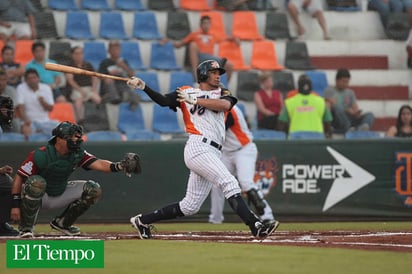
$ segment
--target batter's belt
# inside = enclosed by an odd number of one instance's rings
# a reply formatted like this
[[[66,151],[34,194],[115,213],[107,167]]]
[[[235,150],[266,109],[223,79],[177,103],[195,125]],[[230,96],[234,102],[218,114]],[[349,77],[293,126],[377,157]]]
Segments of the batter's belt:
[[[203,137],[202,140],[203,143],[206,143],[214,147],[219,150],[223,149],[222,148],[222,145],[215,142],[215,141],[207,139],[206,137]]]

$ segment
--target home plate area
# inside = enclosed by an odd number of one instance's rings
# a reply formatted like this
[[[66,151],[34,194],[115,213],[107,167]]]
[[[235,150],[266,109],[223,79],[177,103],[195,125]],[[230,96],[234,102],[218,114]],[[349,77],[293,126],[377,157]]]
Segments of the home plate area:
[[[243,231],[211,232],[191,232],[183,231],[179,232],[159,231],[153,233],[153,240],[197,241],[202,242],[242,243],[247,244],[281,245],[294,246],[323,247],[346,248],[368,250],[380,250],[406,252],[412,252],[412,232],[400,231],[373,232],[367,231],[277,231],[269,237],[262,241],[257,240],[248,233]],[[116,240],[129,240],[133,239],[140,240],[136,233],[85,233],[79,236],[67,236],[48,233],[50,234],[37,234],[35,239],[93,239]]]

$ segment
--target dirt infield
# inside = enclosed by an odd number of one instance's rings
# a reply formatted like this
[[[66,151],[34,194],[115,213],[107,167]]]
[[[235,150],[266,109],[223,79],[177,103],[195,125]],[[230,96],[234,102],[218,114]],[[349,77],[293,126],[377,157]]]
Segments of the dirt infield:
[[[175,232],[160,231],[153,234],[155,240],[195,241],[204,242],[218,242],[251,244],[256,243],[268,245],[276,245],[297,246],[320,247],[345,248],[365,250],[378,250],[404,252],[412,252],[412,232],[389,231],[381,232],[359,231],[305,231],[301,232],[287,231],[278,231],[263,241],[259,241],[254,238],[247,232],[234,231],[228,232],[186,232],[188,231]],[[35,239],[93,239],[116,240],[133,239],[140,240],[136,234],[126,233],[90,233],[75,237],[64,236],[50,233],[51,234],[42,234],[36,235]],[[0,243],[8,239],[17,239],[11,238],[0,237]]]

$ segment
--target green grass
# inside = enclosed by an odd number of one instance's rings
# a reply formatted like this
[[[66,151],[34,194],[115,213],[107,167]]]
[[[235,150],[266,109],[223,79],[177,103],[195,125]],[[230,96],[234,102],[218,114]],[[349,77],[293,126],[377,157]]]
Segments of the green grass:
[[[122,240],[120,241],[105,241],[105,269],[83,269],[79,270],[67,269],[5,269],[5,243],[0,244],[0,273],[51,273],[55,274],[76,272],[81,273],[143,273],[147,274],[176,273],[182,274],[187,273],[237,273],[306,273],[311,274],[332,273],[369,273],[380,274],[405,273],[411,267],[412,253],[373,251],[365,251],[345,249],[278,246],[263,245],[258,243],[242,244],[207,242],[183,242],[160,240]],[[376,231],[399,230],[410,230],[412,222],[338,222],[336,223],[282,223],[279,231],[348,230],[365,230]],[[158,231],[247,231],[246,226],[239,223],[230,223],[219,225],[213,225],[205,223],[163,223],[156,225]],[[81,225],[82,231],[87,232],[133,232],[128,224],[115,225],[101,224],[99,225]],[[49,232],[50,228],[46,225],[37,225],[36,232]]]

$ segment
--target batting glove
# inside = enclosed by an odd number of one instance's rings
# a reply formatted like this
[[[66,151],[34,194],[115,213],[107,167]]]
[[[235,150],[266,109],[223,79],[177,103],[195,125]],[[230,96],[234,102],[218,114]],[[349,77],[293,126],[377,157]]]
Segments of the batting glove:
[[[141,79],[133,76],[127,81],[127,85],[130,87],[134,89],[137,89],[144,90],[145,86],[145,82]]]
[[[197,93],[188,93],[180,89],[178,89],[176,90],[177,96],[178,96],[177,101],[182,102],[186,102],[190,104],[195,105],[197,104]]]

